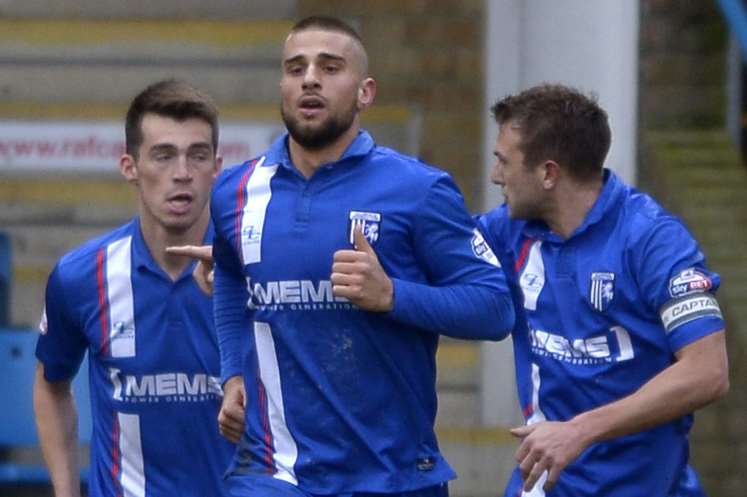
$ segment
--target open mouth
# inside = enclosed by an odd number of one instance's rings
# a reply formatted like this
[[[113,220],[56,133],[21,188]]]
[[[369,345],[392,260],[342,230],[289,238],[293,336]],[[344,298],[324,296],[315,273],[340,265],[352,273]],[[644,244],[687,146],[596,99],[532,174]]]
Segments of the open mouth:
[[[169,206],[170,210],[176,213],[182,213],[188,209],[192,203],[194,197],[189,193],[179,193],[172,195],[167,198],[167,202]]]
[[[308,97],[303,97],[299,103],[299,107],[302,112],[306,114],[311,114],[315,113],[324,108],[324,102],[321,98],[313,96]]]

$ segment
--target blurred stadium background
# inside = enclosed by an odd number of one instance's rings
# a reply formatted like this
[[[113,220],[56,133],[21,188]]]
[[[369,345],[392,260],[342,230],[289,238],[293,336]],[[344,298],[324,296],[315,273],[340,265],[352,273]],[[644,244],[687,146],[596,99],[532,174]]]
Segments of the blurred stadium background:
[[[282,128],[277,111],[278,60],[283,39],[294,20],[309,14],[335,14],[358,26],[371,55],[371,69],[379,84],[378,104],[364,116],[364,123],[381,142],[415,154],[452,172],[473,212],[489,208],[501,200],[487,179],[495,130],[487,108],[496,98],[542,81],[564,82],[595,93],[610,112],[614,134],[609,166],[654,195],[689,223],[724,282],[719,296],[728,322],[732,391],[725,400],[699,413],[692,437],[693,461],[712,497],[744,497],[747,486],[747,374],[744,360],[747,338],[747,175],[742,152],[745,146],[745,69],[743,58],[747,44],[747,17],[743,0],[599,0],[273,0],[160,0],[0,0],[0,233],[0,329],[0,339],[13,329],[33,333],[41,312],[46,276],[59,256],[86,239],[134,215],[133,196],[115,168],[123,140],[122,123],[127,102],[146,84],[167,76],[182,77],[213,94],[221,110],[223,152],[231,164],[260,152]],[[505,428],[520,421],[514,393],[510,346],[444,340],[438,356],[440,408],[438,427],[443,450],[461,476],[450,488],[455,497],[485,497],[499,494],[512,466],[514,444]],[[7,464],[41,462],[30,423],[17,419],[31,414],[30,394],[18,400],[7,393],[28,387],[30,380],[13,370],[14,364],[32,364],[28,346],[13,344],[2,348],[0,400],[0,495],[53,495],[43,477],[35,483],[16,481]]]

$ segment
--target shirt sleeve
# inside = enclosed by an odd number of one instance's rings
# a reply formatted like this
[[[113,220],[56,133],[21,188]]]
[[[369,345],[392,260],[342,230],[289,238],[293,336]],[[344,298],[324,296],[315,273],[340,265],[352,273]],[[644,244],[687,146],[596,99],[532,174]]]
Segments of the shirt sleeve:
[[[510,249],[507,215],[503,206],[501,206],[489,212],[473,216],[473,219],[488,245],[498,258],[505,275],[509,269],[505,264],[513,264],[511,258],[506,256]],[[510,284],[510,277],[507,276],[508,280]]]
[[[675,351],[707,335],[724,329],[725,325],[718,303],[714,295],[720,284],[720,278],[718,274],[708,270],[705,264],[705,258],[691,234],[677,219],[670,217],[654,226],[644,243],[643,248],[634,259],[635,273],[639,279],[638,283],[647,305],[658,313],[665,331],[671,349]]]
[[[235,252],[225,239],[216,233],[213,243],[213,256],[215,262],[213,292],[214,319],[220,352],[221,362],[221,377],[222,383],[234,376],[242,374],[243,361],[246,338],[247,301],[249,297],[245,282],[242,274],[241,265]]]
[[[88,344],[84,333],[80,326],[79,321],[74,315],[73,309],[68,302],[63,281],[60,274],[59,263],[52,272],[48,280],[45,297],[45,306],[44,315],[36,348],[36,357],[44,366],[44,376],[47,381],[54,382],[70,380],[77,374]]]
[[[480,339],[503,339],[514,325],[514,311],[505,276],[497,259],[466,210],[460,193],[451,179],[445,174],[434,183],[419,210],[420,214],[414,227],[413,240],[417,259],[426,272],[427,284],[393,278],[395,304],[389,314],[400,322],[423,329],[454,337]]]

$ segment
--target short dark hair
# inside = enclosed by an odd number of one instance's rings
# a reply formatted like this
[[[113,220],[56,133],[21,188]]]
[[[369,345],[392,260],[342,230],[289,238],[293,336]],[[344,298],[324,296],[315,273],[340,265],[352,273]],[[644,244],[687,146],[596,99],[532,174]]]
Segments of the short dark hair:
[[[219,132],[218,121],[218,110],[210,97],[182,80],[168,79],[151,84],[133,99],[127,112],[125,126],[126,149],[127,153],[137,158],[139,148],[143,142],[142,121],[145,115],[151,113],[179,121],[183,121],[191,118],[201,119],[210,124],[212,131],[212,143],[215,154],[217,148]]]
[[[543,84],[526,90],[516,95],[509,95],[497,101],[491,108],[495,120],[501,126],[507,123],[518,125],[521,135],[520,149],[523,153],[525,165],[533,166],[544,160],[552,160],[565,167],[574,178],[585,181],[599,176],[611,143],[611,133],[606,112],[598,104],[595,98],[586,96],[576,89],[557,84]]]
[[[362,39],[356,30],[349,24],[338,18],[330,16],[310,16],[300,20],[294,24],[290,31],[292,33],[312,29],[320,29],[326,31],[334,31],[346,34],[356,40],[363,46]]]

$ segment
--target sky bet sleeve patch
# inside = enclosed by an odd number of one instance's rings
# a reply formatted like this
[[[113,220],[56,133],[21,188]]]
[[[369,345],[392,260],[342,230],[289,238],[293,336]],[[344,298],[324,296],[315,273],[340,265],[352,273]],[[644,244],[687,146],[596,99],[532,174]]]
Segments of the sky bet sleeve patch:
[[[722,314],[715,296],[707,293],[698,293],[700,294],[687,296],[670,301],[662,307],[660,314],[661,320],[667,334],[679,326],[699,318],[707,316],[713,316],[722,318]]]
[[[473,231],[473,236],[471,240],[471,245],[474,255],[497,267],[501,268],[501,264],[490,247],[487,243],[479,230],[476,227]]]
[[[708,291],[712,286],[712,281],[710,277],[694,268],[689,268],[682,271],[670,280],[669,285],[669,292],[672,298],[676,299],[682,297],[696,293],[700,293]]]

